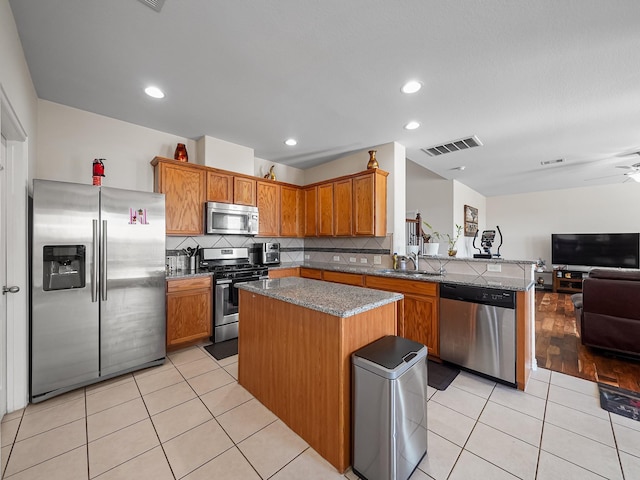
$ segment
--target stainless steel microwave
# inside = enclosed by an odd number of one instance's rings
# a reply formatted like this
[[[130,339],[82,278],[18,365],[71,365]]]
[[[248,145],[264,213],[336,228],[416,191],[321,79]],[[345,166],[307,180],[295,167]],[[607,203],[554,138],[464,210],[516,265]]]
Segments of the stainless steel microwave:
[[[257,235],[259,226],[259,213],[257,207],[213,202],[207,202],[205,216],[206,219],[205,226],[207,234],[228,234],[251,235]]]

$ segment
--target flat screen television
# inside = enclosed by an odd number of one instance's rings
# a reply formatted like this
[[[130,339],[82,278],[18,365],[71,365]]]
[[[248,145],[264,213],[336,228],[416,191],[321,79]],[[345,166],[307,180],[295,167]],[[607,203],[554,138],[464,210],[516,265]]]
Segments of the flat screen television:
[[[552,264],[557,265],[568,265],[602,267],[639,268],[640,246],[640,233],[601,233],[599,234],[552,234]]]

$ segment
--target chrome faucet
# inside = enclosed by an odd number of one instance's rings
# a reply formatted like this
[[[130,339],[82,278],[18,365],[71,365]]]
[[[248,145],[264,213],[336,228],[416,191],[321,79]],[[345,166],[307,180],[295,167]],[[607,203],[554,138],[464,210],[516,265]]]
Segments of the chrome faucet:
[[[412,261],[414,265],[414,270],[419,270],[419,255],[416,253],[411,253],[411,252],[407,254],[408,259]]]
[[[439,263],[439,275],[445,275],[446,273],[446,271],[443,265],[442,266],[442,261],[439,257],[438,259]]]

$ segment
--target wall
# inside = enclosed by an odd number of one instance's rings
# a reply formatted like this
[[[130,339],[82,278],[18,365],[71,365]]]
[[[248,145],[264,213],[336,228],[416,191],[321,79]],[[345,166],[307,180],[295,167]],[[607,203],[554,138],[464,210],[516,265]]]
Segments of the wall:
[[[472,258],[474,253],[479,253],[473,247],[473,237],[464,237],[464,209],[465,205],[469,205],[478,209],[478,225],[479,235],[484,228],[493,229],[493,226],[485,227],[486,223],[485,219],[487,214],[486,198],[474,190],[459,182],[453,179],[453,221],[450,230],[455,234],[455,225],[462,225],[462,233],[457,243],[457,257],[463,257]],[[480,236],[476,242],[476,246],[480,249]],[[492,253],[496,253],[497,244],[492,250]]]
[[[640,186],[635,181],[611,185],[599,186],[495,197],[487,197],[487,226],[499,225],[504,235],[504,244],[501,252],[505,258],[535,260],[540,257],[546,260],[547,266],[551,267],[551,233],[595,233],[610,232],[614,233],[633,232],[640,232],[640,216],[636,208],[640,203]]]
[[[264,177],[269,171],[271,166],[274,166],[274,172],[276,176],[276,180],[296,185],[304,185],[304,170],[298,168],[292,167],[255,157],[254,160],[254,172],[251,174],[260,177]]]
[[[252,148],[236,144],[208,136],[204,136],[197,140],[196,153],[197,151],[197,163],[207,166],[231,171],[248,175],[254,175],[254,151]],[[169,158],[174,158],[172,154]]]
[[[419,212],[424,220],[432,226],[435,231],[443,233],[452,231],[453,222],[452,217],[454,210],[454,194],[452,181],[445,179],[425,168],[407,159],[406,166],[406,212],[412,215]],[[446,255],[447,251],[446,241],[442,239],[437,254]],[[423,224],[424,229],[428,232],[428,228]]]
[[[0,0],[0,87],[3,93],[1,102],[2,120],[6,124],[5,113],[10,110],[21,126],[27,140],[16,145],[9,136],[8,148],[11,158],[6,167],[7,193],[7,247],[11,253],[7,259],[7,283],[20,286],[20,292],[7,298],[6,351],[7,382],[5,386],[7,397],[7,410],[12,411],[23,407],[27,404],[28,384],[28,325],[27,226],[27,201],[30,179],[34,177],[37,148],[37,96],[29,72],[8,0]],[[0,125],[4,133],[6,125]]]
[[[92,163],[95,158],[105,158],[105,177],[102,184],[111,187],[144,191],[153,191],[153,169],[149,162],[156,156],[173,158],[177,143],[185,143],[190,156],[196,151],[195,141],[177,136],[44,100],[38,100],[38,147],[39,153],[36,166],[36,178],[88,184],[92,184]]]

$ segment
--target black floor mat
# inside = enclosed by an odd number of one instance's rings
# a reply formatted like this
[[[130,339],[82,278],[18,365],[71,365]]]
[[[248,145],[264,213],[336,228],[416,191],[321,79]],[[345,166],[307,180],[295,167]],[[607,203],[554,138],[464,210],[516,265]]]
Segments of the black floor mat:
[[[206,351],[210,354],[217,360],[221,360],[234,355],[238,354],[238,338],[227,340],[227,341],[216,343],[204,347]]]
[[[455,378],[461,370],[454,367],[428,360],[428,385],[438,390],[445,390]]]

